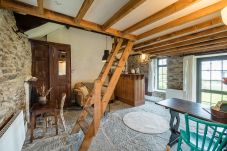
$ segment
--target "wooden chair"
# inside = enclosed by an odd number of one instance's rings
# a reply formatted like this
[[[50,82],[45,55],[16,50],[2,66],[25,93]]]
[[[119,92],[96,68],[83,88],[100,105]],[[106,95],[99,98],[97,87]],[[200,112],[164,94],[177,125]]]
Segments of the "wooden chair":
[[[200,151],[220,151],[225,147],[227,147],[227,136],[225,133],[225,132],[227,129],[227,124],[215,123],[206,121],[190,116],[187,114],[185,114],[186,130],[187,131],[181,130],[181,132],[180,137],[178,141],[178,151],[182,151],[181,146],[183,140],[188,146],[189,146],[191,150]],[[191,128],[189,124],[193,125],[192,124],[192,123],[195,124],[195,129]],[[221,131],[218,131],[218,129],[220,130],[221,128]]]
[[[58,120],[57,124],[59,123],[59,119],[60,119],[63,125],[64,129],[64,131],[68,132],[67,131],[65,121],[63,113],[64,111],[64,105],[66,97],[66,93],[63,93],[62,96],[60,104],[61,105],[56,107],[58,111],[58,116],[57,114]],[[48,114],[44,116],[45,120],[44,119],[45,123],[45,131],[47,131],[48,124],[49,120],[48,119],[54,116],[50,114]],[[54,125],[57,126],[58,128],[58,125]]]

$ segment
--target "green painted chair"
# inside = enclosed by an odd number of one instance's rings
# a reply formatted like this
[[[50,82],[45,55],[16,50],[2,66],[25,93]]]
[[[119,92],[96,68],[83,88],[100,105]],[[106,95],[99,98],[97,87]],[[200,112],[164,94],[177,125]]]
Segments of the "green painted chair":
[[[210,122],[195,118],[195,117],[190,116],[187,114],[185,114],[186,131],[182,130],[179,132],[181,133],[178,142],[178,151],[182,151],[181,145],[183,140],[184,141],[192,151],[222,151],[223,147],[227,147],[227,133],[226,135],[227,128],[227,124],[223,124]]]

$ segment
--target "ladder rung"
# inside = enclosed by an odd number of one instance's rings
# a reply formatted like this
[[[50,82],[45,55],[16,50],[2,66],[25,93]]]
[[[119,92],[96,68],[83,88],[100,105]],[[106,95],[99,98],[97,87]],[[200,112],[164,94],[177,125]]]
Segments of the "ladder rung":
[[[80,126],[77,122],[76,124],[73,128],[71,132],[71,134],[73,134],[78,133],[80,129]]]
[[[92,107],[86,107],[83,109],[87,111],[89,115],[93,116],[94,112],[94,108]]]
[[[86,134],[88,130],[89,126],[87,122],[85,120],[81,120],[78,122],[84,134]]]

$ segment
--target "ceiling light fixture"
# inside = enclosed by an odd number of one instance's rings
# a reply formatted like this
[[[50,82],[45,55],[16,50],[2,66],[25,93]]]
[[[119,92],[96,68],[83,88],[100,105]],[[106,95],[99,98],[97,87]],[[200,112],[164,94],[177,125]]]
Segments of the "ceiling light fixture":
[[[107,35],[106,37],[106,49],[104,50],[104,54],[102,58],[102,62],[106,62],[108,57],[109,57],[109,50],[107,48]]]

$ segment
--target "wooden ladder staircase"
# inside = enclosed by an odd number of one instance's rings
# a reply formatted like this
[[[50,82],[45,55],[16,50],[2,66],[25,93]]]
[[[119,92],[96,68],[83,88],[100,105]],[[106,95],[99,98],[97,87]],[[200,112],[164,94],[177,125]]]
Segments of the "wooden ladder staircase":
[[[71,134],[77,133],[80,129],[82,130],[84,134],[84,138],[81,145],[80,146],[79,150],[82,151],[87,151],[92,141],[92,139],[96,134],[98,130],[100,123],[102,117],[107,107],[112,94],[115,88],[119,78],[133,46],[133,42],[129,41],[128,41],[126,46],[122,52],[121,58],[118,60],[118,64],[115,69],[115,70],[112,75],[108,85],[106,87],[105,95],[101,96],[101,89],[104,83],[115,60],[116,55],[118,54],[123,42],[123,39],[120,39],[115,42],[115,44],[104,66],[103,67],[101,72],[97,80],[95,80],[94,88],[91,93],[86,102],[72,130]],[[93,120],[89,123],[87,119],[89,115],[92,119]]]

